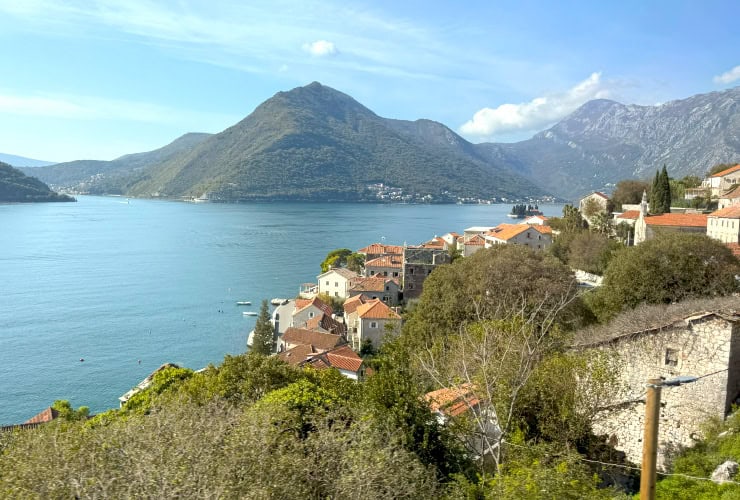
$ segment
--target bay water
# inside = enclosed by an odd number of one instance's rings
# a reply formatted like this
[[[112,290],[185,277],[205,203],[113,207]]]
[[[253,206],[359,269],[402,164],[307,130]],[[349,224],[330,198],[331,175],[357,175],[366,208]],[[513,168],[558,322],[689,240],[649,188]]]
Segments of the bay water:
[[[327,251],[337,248],[357,249],[374,242],[417,244],[450,231],[462,232],[465,227],[506,223],[510,205],[406,205],[297,203],[227,204],[198,204],[152,200],[81,196],[76,203],[0,204],[0,424],[21,423],[59,399],[69,399],[74,407],[85,405],[94,413],[118,406],[118,398],[163,363],[170,362],[195,369],[220,362],[224,355],[244,352],[248,332],[254,327],[255,318],[242,315],[243,310],[258,311],[261,299],[296,296],[300,283],[314,282]],[[562,205],[539,206],[548,215],[561,215]],[[236,306],[242,300],[252,301],[252,307]]]

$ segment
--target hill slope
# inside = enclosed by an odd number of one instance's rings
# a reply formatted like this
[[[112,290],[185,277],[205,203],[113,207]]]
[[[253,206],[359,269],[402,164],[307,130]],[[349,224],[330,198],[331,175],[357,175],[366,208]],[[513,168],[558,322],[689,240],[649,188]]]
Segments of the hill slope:
[[[50,165],[54,164],[56,162],[43,161],[10,154],[0,153],[0,161],[10,165],[16,168],[23,166],[24,167],[38,167]]]
[[[141,170],[193,149],[199,143],[212,135],[204,133],[187,133],[164,147],[151,151],[126,155],[111,161],[83,160],[61,163],[45,167],[31,168],[20,168],[25,174],[36,176],[43,181],[53,186],[58,186],[73,190],[95,194],[122,194],[125,190],[129,177]]]
[[[49,189],[47,185],[35,178],[27,176],[18,170],[5,163],[0,162],[0,202],[39,202],[62,201],[75,201],[75,199],[65,195],[60,195]]]
[[[625,105],[609,100],[596,100],[588,102],[553,127],[536,135],[532,139],[512,144],[483,143],[475,146],[478,152],[489,161],[506,165],[535,181],[543,188],[565,197],[577,197],[595,189],[602,189],[624,178],[650,178],[665,163],[672,178],[690,175],[702,176],[712,165],[740,160],[740,87],[724,91],[702,94],[656,106]]]
[[[146,196],[198,196],[208,192],[211,198],[229,201],[271,199],[312,200],[360,200],[374,197],[366,187],[377,183],[402,188],[406,193],[429,194],[434,201],[451,201],[459,197],[491,198],[495,197],[516,198],[541,195],[545,192],[517,174],[460,154],[443,143],[431,144],[412,130],[419,125],[381,118],[345,94],[315,82],[307,86],[276,94],[239,123],[205,140],[190,152],[167,160],[142,172],[139,181],[132,185],[128,194]],[[444,126],[435,123],[433,128],[441,130],[455,141],[466,142]]]

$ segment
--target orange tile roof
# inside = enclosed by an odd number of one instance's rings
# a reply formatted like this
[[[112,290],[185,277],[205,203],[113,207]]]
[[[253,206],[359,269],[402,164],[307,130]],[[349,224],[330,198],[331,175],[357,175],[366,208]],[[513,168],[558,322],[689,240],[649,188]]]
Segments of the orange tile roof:
[[[344,310],[345,314],[351,314],[355,312],[359,306],[365,303],[369,298],[361,294],[360,295],[356,295],[346,299],[343,305]]]
[[[511,239],[533,227],[529,225],[515,224],[500,224],[494,228],[490,231],[485,234],[494,237],[501,240],[507,241]]]
[[[552,234],[552,229],[550,226],[538,225],[532,225],[531,227],[541,234]]]
[[[344,345],[326,352],[323,356],[329,363],[329,365],[338,369],[342,369],[354,372],[359,372],[363,362],[362,358],[353,351],[348,345]]]
[[[314,299],[296,299],[295,308],[293,314],[295,314],[304,309],[312,305],[316,307],[324,313],[329,315],[333,314],[332,308],[326,304],[317,297],[312,298]]]
[[[639,216],[640,212],[639,210],[629,210],[617,216],[618,219],[636,220]]]
[[[387,245],[379,243],[374,243],[358,250],[357,252],[365,254],[378,255],[388,254],[401,255],[403,252],[403,247],[396,245]]]
[[[371,267],[394,268],[402,268],[402,260],[400,255],[385,255],[365,262],[365,268]]]
[[[468,239],[467,241],[463,241],[465,245],[478,246],[484,245],[485,241],[484,237],[479,234],[476,234]]]
[[[703,214],[677,214],[667,213],[669,214],[653,215],[645,217],[646,224],[652,226],[694,227],[707,227],[707,215]]]
[[[299,328],[289,327],[282,336],[282,341],[286,343],[301,345],[311,345],[314,349],[324,351],[331,349],[346,342],[342,336],[338,335]]]
[[[732,218],[740,218],[740,205],[732,205],[716,211],[708,215],[711,217]]]
[[[379,299],[373,299],[361,305],[357,309],[358,317],[365,319],[396,319],[400,320],[402,318]]]
[[[332,333],[342,335],[346,333],[346,328],[344,324],[339,322],[329,315],[322,313],[306,321],[306,329],[313,330],[321,329]]]
[[[382,276],[373,276],[364,278],[356,280],[350,290],[355,291],[373,291],[380,292],[385,290],[385,286],[386,278]]]
[[[740,164],[731,167],[717,173],[713,174],[708,177],[722,177],[740,170]]]
[[[424,397],[433,412],[439,412],[449,416],[457,416],[466,412],[472,407],[476,406],[480,403],[480,399],[474,393],[471,385],[466,383],[458,387],[448,388],[441,389],[427,393]]]

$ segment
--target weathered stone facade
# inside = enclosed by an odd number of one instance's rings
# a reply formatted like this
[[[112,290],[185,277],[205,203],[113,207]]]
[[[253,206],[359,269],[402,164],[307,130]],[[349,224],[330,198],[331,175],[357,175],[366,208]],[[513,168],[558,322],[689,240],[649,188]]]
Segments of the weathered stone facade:
[[[595,349],[608,349],[615,353],[618,361],[623,390],[615,396],[613,403],[601,412],[593,428],[596,434],[605,434],[612,445],[624,452],[629,460],[640,464],[643,445],[646,383],[648,379],[659,378],[672,379],[679,376],[705,376],[696,382],[676,387],[663,387],[660,412],[658,464],[662,465],[667,454],[678,448],[691,446],[701,434],[702,425],[710,418],[725,418],[740,391],[740,318],[735,311],[727,313],[709,312],[684,318],[661,327],[615,337],[590,346]]]
[[[423,288],[423,282],[432,271],[435,268],[439,265],[451,262],[451,258],[447,250],[418,247],[405,247],[403,255],[403,291],[405,300],[417,298],[421,295]]]

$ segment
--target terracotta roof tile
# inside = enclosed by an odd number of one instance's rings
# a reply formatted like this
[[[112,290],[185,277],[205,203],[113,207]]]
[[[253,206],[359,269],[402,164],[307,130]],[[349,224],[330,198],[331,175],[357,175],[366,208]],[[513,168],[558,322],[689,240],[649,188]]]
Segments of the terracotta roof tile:
[[[464,242],[464,245],[479,246],[485,245],[485,241],[484,237],[479,234],[476,234],[468,239],[468,240]]]
[[[355,312],[359,306],[366,302],[369,298],[361,294],[360,295],[356,295],[346,299],[343,305],[344,310],[345,314],[351,314]]]
[[[392,268],[396,268],[400,269],[402,266],[402,257],[399,255],[385,255],[365,262],[365,268],[372,267]]]
[[[639,217],[640,211],[638,210],[628,210],[617,216],[618,219],[635,220]]]
[[[403,252],[403,247],[396,245],[387,245],[379,243],[374,243],[358,250],[358,253],[362,253],[366,255],[377,255],[390,254],[401,255]]]
[[[709,217],[732,218],[740,218],[740,205],[732,205],[716,211],[710,214],[709,213]]]
[[[373,299],[361,305],[357,309],[358,317],[365,319],[395,319],[399,320],[402,318],[379,299]]]
[[[507,241],[528,230],[533,226],[528,225],[516,224],[500,224],[487,233],[486,234],[487,236],[491,236],[504,241]]]
[[[324,313],[329,315],[333,314],[332,308],[326,304],[317,297],[312,298],[314,299],[296,299],[295,308],[293,314],[295,314],[309,306],[314,306],[320,310]]]
[[[729,199],[733,199],[740,198],[740,185],[736,185],[721,196],[719,198]]]
[[[480,404],[480,400],[474,393],[470,384],[463,384],[459,387],[445,388],[427,393],[424,397],[433,412],[439,412],[449,416],[457,416]]]
[[[357,292],[360,291],[372,291],[381,292],[385,290],[386,277],[381,276],[372,276],[357,280],[349,290]]]
[[[309,330],[316,330],[320,329],[335,334],[342,335],[346,333],[346,328],[344,324],[334,319],[332,316],[323,313],[307,320],[305,328]]]
[[[550,226],[538,225],[532,225],[531,227],[536,231],[542,234],[552,234],[552,229]]]
[[[740,170],[740,164],[734,166],[724,170],[711,175],[711,176],[708,177],[722,177]]]
[[[282,341],[286,343],[301,345],[311,345],[314,349],[324,351],[331,349],[346,342],[342,336],[338,335],[299,328],[290,327],[282,334]]]
[[[46,423],[56,419],[59,415],[58,411],[50,407],[48,407],[38,414],[24,422],[23,424],[29,424]]]
[[[645,217],[646,224],[652,226],[694,227],[707,227],[707,215],[703,214],[677,214],[667,213],[669,214],[656,215],[652,215]]]
[[[277,358],[291,365],[296,366],[305,361],[308,357],[316,352],[312,345],[301,344],[282,352],[277,355]]]
[[[323,356],[329,363],[333,367],[354,372],[359,372],[363,362],[362,358],[358,355],[347,345],[325,352]]]

